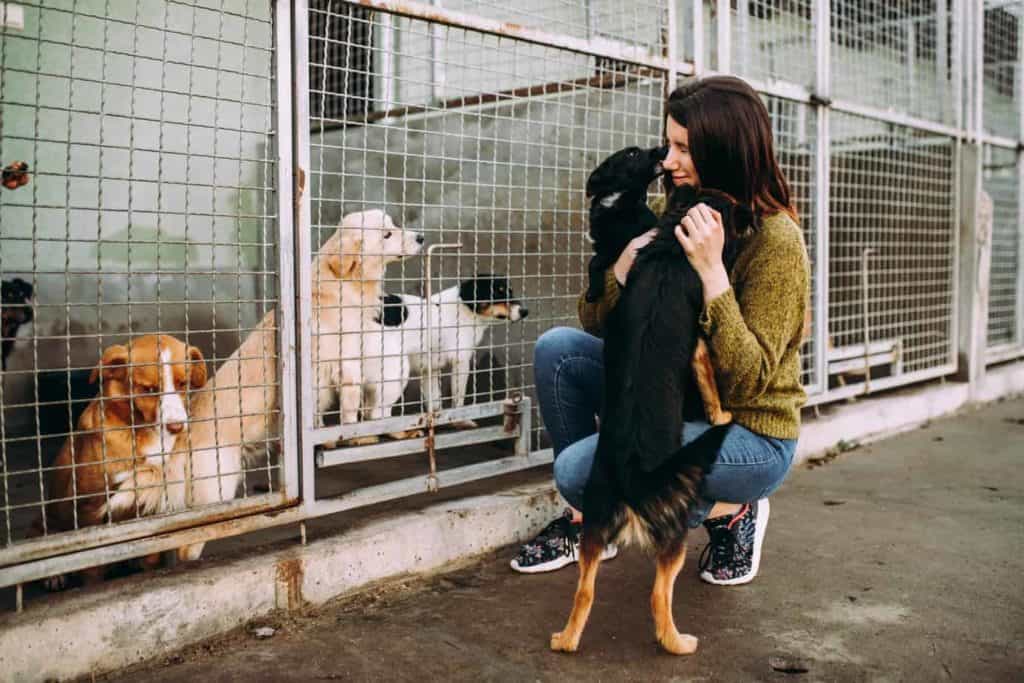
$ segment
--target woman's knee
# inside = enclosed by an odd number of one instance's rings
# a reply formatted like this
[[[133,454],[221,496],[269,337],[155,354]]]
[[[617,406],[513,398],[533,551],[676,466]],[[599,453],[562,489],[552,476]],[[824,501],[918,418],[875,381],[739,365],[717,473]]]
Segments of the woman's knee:
[[[535,367],[549,367],[554,365],[561,357],[577,348],[586,333],[574,328],[561,326],[551,328],[541,334],[535,343],[534,350],[534,361]]]

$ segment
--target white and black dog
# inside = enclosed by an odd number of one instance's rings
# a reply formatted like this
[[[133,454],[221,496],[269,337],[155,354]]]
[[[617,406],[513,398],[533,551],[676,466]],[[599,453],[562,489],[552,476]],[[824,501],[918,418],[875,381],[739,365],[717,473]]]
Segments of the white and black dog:
[[[389,416],[393,405],[400,400],[410,378],[415,375],[421,379],[423,396],[427,402],[439,407],[442,398],[441,371],[451,371],[452,408],[464,405],[473,356],[489,328],[504,321],[518,321],[528,316],[528,308],[515,299],[507,278],[499,275],[481,274],[432,296],[430,301],[418,296],[388,294],[383,297],[382,309],[377,319],[384,329],[380,337],[372,335],[365,338],[364,363],[364,419],[377,419]],[[433,376],[427,381],[428,353],[432,355]],[[476,426],[472,421],[461,421],[454,426],[466,428]]]

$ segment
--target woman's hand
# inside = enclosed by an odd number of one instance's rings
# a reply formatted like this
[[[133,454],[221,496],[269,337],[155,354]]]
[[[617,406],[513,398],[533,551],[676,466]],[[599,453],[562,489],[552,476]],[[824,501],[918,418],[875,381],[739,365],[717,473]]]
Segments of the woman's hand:
[[[630,241],[620,255],[614,266],[614,272],[616,279],[620,285],[624,286],[629,272],[635,259],[637,251],[651,242],[658,232],[655,228]]]
[[[704,204],[698,204],[689,210],[680,225],[676,227],[675,234],[685,253],[687,258],[702,280],[705,303],[709,302],[730,288],[730,284],[722,259],[724,243],[724,231],[720,214]]]

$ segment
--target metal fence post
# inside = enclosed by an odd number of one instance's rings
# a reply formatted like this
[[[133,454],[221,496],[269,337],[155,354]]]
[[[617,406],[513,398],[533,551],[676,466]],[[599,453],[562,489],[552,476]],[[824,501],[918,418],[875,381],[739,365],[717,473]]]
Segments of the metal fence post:
[[[294,268],[296,300],[295,309],[297,360],[297,406],[292,406],[298,413],[298,448],[294,457],[298,457],[301,469],[301,491],[304,504],[310,506],[315,498],[315,478],[314,445],[311,435],[313,424],[313,375],[311,345],[313,340],[308,322],[312,315],[311,292],[311,214],[312,178],[310,173],[309,50],[309,4],[304,0],[296,0],[293,4],[293,79],[294,93],[292,98],[294,159],[296,178],[301,177],[308,190],[296,198],[294,226]]]
[[[815,80],[815,93],[817,97],[816,116],[816,134],[814,190],[815,196],[815,248],[817,257],[813,266],[814,308],[813,312],[814,375],[823,393],[828,391],[828,376],[826,356],[828,347],[829,207],[830,141],[830,109],[828,103],[831,97],[831,24],[829,0],[816,0],[814,8],[816,73]]]
[[[731,58],[731,12],[729,0],[717,0],[716,35],[717,60],[716,71],[720,73],[732,73]]]
[[[294,189],[298,189],[294,180],[292,108],[289,104],[292,100],[291,3],[286,0],[277,0],[275,7],[275,25],[278,49],[276,54],[277,96],[275,109],[278,135],[275,140],[278,168],[278,272],[280,317],[277,321],[278,341],[278,365],[280,388],[280,456],[285,490],[289,499],[297,499],[300,494],[296,409],[297,397],[295,362],[295,306],[296,298],[294,272]]]
[[[975,142],[963,145],[961,150],[959,235],[958,358],[957,378],[968,383],[971,397],[978,392],[985,373],[985,351],[987,342],[989,277],[991,249],[992,205],[990,198],[981,190],[981,145]]]
[[[1014,97],[1018,115],[1016,137],[1018,141],[1017,154],[1017,175],[1018,179],[1017,198],[1017,225],[1018,245],[1017,268],[1016,325],[1014,342],[1017,348],[1024,349],[1024,144],[1024,73],[1024,46],[1019,42],[1024,35],[1024,16],[1019,16],[1017,22],[1017,60],[1016,64]]]

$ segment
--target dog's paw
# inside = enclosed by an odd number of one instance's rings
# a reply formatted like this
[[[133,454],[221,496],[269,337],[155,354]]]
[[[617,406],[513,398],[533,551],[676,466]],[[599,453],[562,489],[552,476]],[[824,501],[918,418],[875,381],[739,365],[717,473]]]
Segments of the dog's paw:
[[[461,420],[450,423],[452,427],[459,430],[465,430],[478,428],[478,424],[476,421],[469,419],[465,420]]]
[[[726,425],[731,423],[733,420],[733,416],[731,412],[722,410],[712,417],[711,422],[714,426]]]
[[[425,434],[424,430],[420,429],[415,429],[399,432],[389,433],[388,436],[393,439],[400,440],[419,438],[423,437]]]
[[[65,574],[58,575],[49,577],[43,580],[43,585],[46,590],[52,592],[62,591],[69,586],[69,575]]]
[[[573,638],[565,631],[552,634],[550,642],[550,647],[552,651],[571,652],[576,652],[578,645],[578,638]]]
[[[365,435],[367,436],[355,437],[342,441],[340,445],[347,446],[360,446],[376,444],[380,442],[380,437],[376,435]]]
[[[690,655],[695,653],[698,646],[698,639],[691,635],[672,632],[659,639],[662,646],[667,652],[677,655]]]

